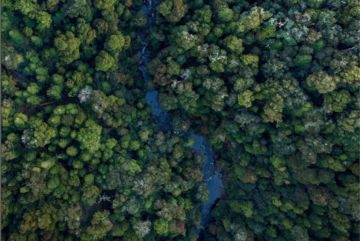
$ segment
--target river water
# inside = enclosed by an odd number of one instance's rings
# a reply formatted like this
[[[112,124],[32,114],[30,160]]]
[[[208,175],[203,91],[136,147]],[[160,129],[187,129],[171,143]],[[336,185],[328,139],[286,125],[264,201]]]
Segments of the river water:
[[[211,209],[216,200],[220,198],[222,194],[223,186],[220,173],[216,172],[214,162],[214,157],[212,147],[206,139],[198,135],[186,133],[179,133],[184,136],[191,136],[195,141],[194,145],[190,148],[199,152],[206,157],[202,165],[202,169],[204,174],[204,182],[207,186],[209,190],[209,202],[199,206],[202,215],[201,224],[202,227],[206,227],[212,220]],[[153,26],[157,3],[153,0],[148,0],[140,9],[148,19],[148,23],[138,34],[142,41],[142,49],[138,52],[139,68],[143,75],[145,82],[151,79],[146,70],[149,58],[149,52],[147,48],[146,38],[147,36],[146,30]],[[174,131],[172,125],[172,120],[169,114],[164,110],[159,107],[158,100],[158,91],[154,90],[150,91],[146,90],[146,99],[147,103],[152,109],[152,114],[154,115],[156,123],[162,131]],[[197,233],[200,234],[202,230],[196,229]]]

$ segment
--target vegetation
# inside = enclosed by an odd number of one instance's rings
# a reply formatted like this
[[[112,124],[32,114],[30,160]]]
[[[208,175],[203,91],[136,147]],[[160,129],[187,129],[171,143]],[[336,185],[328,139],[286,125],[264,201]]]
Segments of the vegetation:
[[[152,240],[167,236],[178,240],[185,239],[202,217],[197,207],[201,200],[191,200],[199,191],[199,186],[203,185],[200,167],[203,158],[195,158],[198,154],[190,150],[189,140],[170,132],[164,133],[156,125],[145,99],[144,82],[138,69],[136,56],[141,41],[135,32],[140,30],[138,10],[143,2],[87,1],[47,1],[40,4],[33,1],[8,1],[3,4],[2,53],[2,216],[2,239],[11,240]],[[181,224],[187,226],[180,231],[175,226]]]
[[[2,238],[9,241],[44,240],[54,241],[131,240],[165,240],[194,241],[199,238],[194,228],[205,228],[204,240],[234,241],[245,240],[357,240],[359,234],[360,208],[359,203],[360,79],[359,54],[360,5],[357,1],[309,0],[246,1],[242,0],[159,0],[154,24],[147,30],[150,60],[147,70],[152,80],[145,83],[139,70],[137,54],[142,46],[137,32],[145,30],[147,19],[140,11],[142,0],[79,0],[57,1],[6,0],[2,4],[2,69],[1,202]],[[195,140],[176,133],[193,131],[206,138],[214,148],[216,164],[222,171],[225,193],[212,209],[213,221],[206,227],[200,227],[201,215],[198,204],[207,202],[209,191],[204,183],[201,167],[204,157],[190,148]],[[175,131],[160,131],[145,98],[145,88],[159,91],[159,106],[171,114]]]
[[[356,32],[360,25],[360,5],[354,1],[249,1],[199,0],[183,2],[187,11],[180,20],[169,19],[167,13],[176,9],[167,1],[160,1],[156,23],[148,40],[151,44],[151,60],[147,70],[153,77],[154,88],[159,91],[159,104],[181,124],[174,127],[181,129],[184,125],[206,137],[216,150],[216,163],[223,170],[225,194],[211,211],[214,219],[206,233],[205,240],[356,240],[359,235],[359,140],[360,126],[359,85],[360,81],[359,54],[359,36]]]

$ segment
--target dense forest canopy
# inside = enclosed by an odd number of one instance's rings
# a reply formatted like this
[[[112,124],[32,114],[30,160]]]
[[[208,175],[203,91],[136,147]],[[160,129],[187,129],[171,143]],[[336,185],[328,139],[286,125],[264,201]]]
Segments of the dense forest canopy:
[[[198,0],[194,1],[160,1],[158,20],[148,41],[152,43],[152,59],[147,70],[153,77],[153,85],[159,92],[159,104],[177,119],[179,129],[193,128],[206,137],[216,150],[216,161],[224,173],[226,194],[212,211],[215,222],[211,223],[205,240],[357,240],[359,236],[360,209],[359,190],[360,98],[359,92],[360,82],[359,54],[360,26],[360,5],[358,1],[315,0],[266,1],[218,0],[209,1]]]
[[[359,65],[360,19],[360,2],[355,0],[283,0],[271,1],[219,0],[158,0],[153,25],[147,25],[149,17],[139,10],[144,3],[140,0],[6,0],[2,2],[1,57],[2,70],[1,137],[1,219],[2,239],[10,241],[82,241],[105,240],[144,241],[162,240],[195,241],[199,239],[198,230],[203,230],[201,239],[208,241],[294,240],[299,241],[314,240],[357,241],[360,233],[359,149],[360,137],[360,69]],[[216,165],[221,169],[225,191],[212,210],[213,222],[202,228],[199,204],[208,202],[209,191],[203,181],[202,163],[205,157],[191,149],[194,139],[180,133],[196,133],[206,138],[214,149]],[[145,89],[159,91],[158,104],[172,116],[175,131],[162,131],[157,124],[145,99]],[[147,32],[146,40],[150,54],[147,70],[152,79],[145,83],[139,68],[138,52],[142,48],[139,32]]]

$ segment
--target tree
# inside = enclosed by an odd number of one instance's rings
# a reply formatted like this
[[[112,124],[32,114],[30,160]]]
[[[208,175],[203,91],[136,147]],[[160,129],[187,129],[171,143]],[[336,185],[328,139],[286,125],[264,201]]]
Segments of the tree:
[[[347,68],[342,72],[340,74],[341,78],[342,77],[341,81],[346,83],[348,84],[355,89],[359,89],[360,85],[360,73],[359,75],[360,68],[357,66],[352,66]]]
[[[118,51],[121,51],[125,43],[125,41],[124,37],[121,32],[117,31],[117,33],[113,35],[110,36],[106,41],[104,45],[105,50],[109,51],[110,53]]]
[[[101,71],[105,72],[109,70],[114,65],[115,61],[113,57],[105,51],[100,51],[98,56],[95,59],[95,68],[97,71]]]
[[[240,22],[244,25],[246,29],[251,30],[257,28],[263,21],[267,20],[270,16],[271,15],[262,8],[263,7],[256,7],[258,6],[251,8],[249,12],[244,13],[242,18]]]
[[[37,26],[36,28],[41,32],[43,32],[47,29],[49,29],[52,23],[52,19],[50,14],[44,11],[39,11],[36,16]]]
[[[94,3],[95,7],[99,9],[100,10],[106,10],[113,11],[115,9],[114,6],[114,4],[117,2],[114,0],[95,0]]]
[[[80,143],[80,149],[83,150],[87,150],[91,152],[92,153],[96,152],[100,147],[100,137],[102,129],[102,127],[98,125],[92,120],[87,120],[85,123],[85,127],[80,129],[78,135],[77,134],[77,139]]]
[[[306,80],[306,82],[310,87],[313,86],[317,89],[320,94],[324,94],[330,92],[331,92],[336,89],[337,83],[338,83],[340,82],[340,78],[337,76],[331,76],[326,73],[327,72],[321,71],[314,74],[309,75]]]
[[[24,36],[16,29],[9,31],[9,35],[12,41],[18,44],[23,44],[24,42]]]
[[[254,96],[253,98],[253,93],[251,91],[247,90],[243,92],[238,95],[238,101],[239,105],[243,105],[244,106],[247,108],[249,108],[251,106],[251,102],[255,100]]]
[[[234,15],[234,13],[231,9],[227,8],[225,8],[221,9],[218,13],[217,16],[219,20],[219,21],[224,22],[229,22],[233,19]]]
[[[56,47],[61,58],[66,64],[70,64],[71,63],[77,59],[80,58],[80,54],[79,49],[81,43],[79,39],[75,37],[75,35],[71,32],[68,31],[64,34],[60,34],[60,36],[54,39],[54,46]]]
[[[242,45],[242,40],[238,38],[234,35],[229,35],[231,36],[227,36],[224,40],[224,45],[233,53],[237,55],[238,55],[242,53],[244,49]]]
[[[166,220],[159,218],[161,219],[157,219],[154,223],[154,230],[155,230],[157,234],[161,235],[166,236],[168,232],[168,225],[169,225],[167,221]]]
[[[91,185],[89,186],[84,186],[82,189],[83,193],[81,197],[81,200],[85,206],[92,206],[96,201],[96,200],[100,194],[100,191],[97,186]]]

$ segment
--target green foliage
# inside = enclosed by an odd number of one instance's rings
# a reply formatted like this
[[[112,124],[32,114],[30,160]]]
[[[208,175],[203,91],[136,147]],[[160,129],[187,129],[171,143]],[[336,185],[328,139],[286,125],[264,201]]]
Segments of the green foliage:
[[[105,51],[100,51],[98,56],[95,59],[95,68],[96,70],[105,72],[107,71],[114,65],[115,61],[113,57]],[[118,43],[118,45],[112,47],[118,48],[119,47],[121,42]],[[109,45],[109,43],[107,44]],[[109,48],[111,47],[107,47]]]
[[[243,92],[238,95],[238,104],[247,107],[245,108],[249,108],[251,106],[251,102],[255,100],[254,96],[253,98],[253,93],[251,91],[247,90]]]
[[[245,27],[247,29],[251,30],[257,28],[263,21],[268,19],[270,16],[271,15],[267,12],[261,7],[254,7],[244,14],[241,20],[241,22]]]
[[[157,219],[154,223],[154,230],[155,230],[157,234],[161,235],[166,236],[168,232],[168,225],[169,225],[167,221],[163,219]]]
[[[193,225],[201,231],[205,240],[354,240],[359,234],[359,192],[358,188],[360,125],[360,79],[358,35],[360,6],[357,1],[294,0],[251,2],[244,1],[162,0],[151,3],[152,13],[138,12],[144,3],[138,0],[72,0],[64,1],[4,0],[2,7],[2,38],[1,61],[2,67],[2,171],[2,239],[11,241],[54,240],[64,241],[77,240],[199,240]],[[213,185],[220,198],[210,210],[213,221],[201,228],[206,206],[201,212],[199,204],[208,202],[210,191],[203,181],[210,183],[216,179],[204,179],[202,163],[210,160],[191,149],[196,141],[188,136],[193,133],[207,139],[212,146],[216,174],[221,172],[223,186]],[[155,100],[169,115],[153,115],[149,103],[155,106]],[[149,99],[143,89],[159,92],[157,99]],[[139,55],[145,45],[145,59]],[[139,65],[143,73],[148,81],[144,83]]]
[[[105,237],[107,232],[111,230],[112,226],[112,224],[108,217],[110,214],[110,212],[109,211],[105,211],[101,212],[99,211],[95,213],[91,221],[91,227],[90,225],[87,229],[87,232],[93,239],[98,240],[96,239],[101,239]]]
[[[56,38],[54,40],[54,45],[57,49],[59,55],[66,64],[70,64],[71,63],[79,58],[80,58],[80,53],[79,48],[81,43],[79,39],[75,37],[75,35],[71,32],[67,31],[65,34],[61,34]]]
[[[19,31],[15,29],[16,30],[13,30],[9,31],[9,35],[12,41],[15,43],[19,44],[23,44],[24,42],[24,37]]]
[[[82,189],[83,193],[81,197],[81,200],[85,206],[91,206],[93,205],[100,194],[100,191],[97,186],[91,185],[89,186],[84,186]]]
[[[231,9],[227,8],[225,8],[221,9],[218,13],[217,18],[218,16],[219,21],[224,22],[230,22],[233,18],[234,17],[234,13]]]
[[[87,150],[92,153],[96,152],[100,147],[100,137],[102,129],[102,127],[98,125],[93,121],[88,119],[85,123],[85,127],[80,129],[78,134],[77,135],[77,140],[80,144],[80,148],[83,150]]]
[[[226,47],[230,49],[230,51],[238,55],[242,53],[244,49],[242,46],[242,40],[233,35],[230,35],[224,39],[224,43]]]
[[[111,11],[115,10],[114,9],[114,5],[116,1],[112,0],[105,0],[103,1],[99,0],[95,0],[94,3],[95,7],[100,10],[104,10],[105,9]]]
[[[337,83],[340,82],[340,78],[337,76],[331,76],[326,73],[327,72],[321,71],[314,74],[308,76],[306,80],[307,85],[311,87],[312,86],[313,86],[317,89],[319,93],[324,94],[332,91],[335,90]]]
[[[324,97],[324,103],[330,105],[332,110],[336,112],[342,112],[348,103],[352,101],[351,100],[350,94],[348,91],[344,90],[339,90],[341,91],[334,91],[329,94],[326,94]]]
[[[110,52],[121,51],[125,43],[125,41],[124,37],[121,32],[117,32],[117,34],[111,35],[106,41],[104,45],[105,50],[109,51]]]
[[[153,56],[148,69],[154,80],[152,87],[159,91],[159,106],[171,114],[175,129],[192,130],[208,139],[215,150],[218,165],[226,174],[224,183],[226,194],[211,211],[217,222],[210,229],[218,240],[231,240],[238,234],[251,239],[287,240],[302,239],[325,239],[331,237],[350,239],[355,235],[337,221],[325,221],[324,215],[330,215],[330,209],[338,209],[338,200],[343,194],[341,183],[349,183],[337,179],[341,172],[345,172],[356,159],[358,153],[351,142],[358,141],[359,135],[355,133],[359,128],[355,121],[358,108],[358,58],[355,54],[358,50],[350,36],[350,26],[355,27],[353,15],[349,10],[353,3],[342,4],[338,1],[332,3],[332,9],[327,9],[325,1],[290,1],[271,3],[224,2],[219,0],[207,4],[190,2],[191,12],[187,13],[188,17],[170,27],[165,21],[172,10],[173,6],[170,1],[160,1],[159,16],[154,31],[160,31],[168,37],[160,46],[149,42],[154,49],[149,51]],[[321,221],[317,221],[317,228],[310,217],[318,205],[326,208],[321,211]],[[192,90],[197,95],[196,104],[186,105],[182,104]],[[188,68],[192,76],[183,78],[178,72]],[[200,30],[205,22],[211,27],[210,32]],[[184,128],[179,120],[179,116],[190,123]],[[175,144],[174,152],[180,156],[179,148]],[[205,238],[213,239],[209,232],[205,231]],[[347,40],[340,40],[344,33],[348,34]],[[184,91],[188,81],[193,85]],[[322,28],[313,28],[316,24]],[[222,222],[224,227],[218,227]]]
[[[302,55],[298,54],[294,59],[294,63],[299,66],[309,64],[311,62],[312,58],[312,56],[310,55]]]

